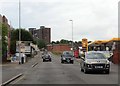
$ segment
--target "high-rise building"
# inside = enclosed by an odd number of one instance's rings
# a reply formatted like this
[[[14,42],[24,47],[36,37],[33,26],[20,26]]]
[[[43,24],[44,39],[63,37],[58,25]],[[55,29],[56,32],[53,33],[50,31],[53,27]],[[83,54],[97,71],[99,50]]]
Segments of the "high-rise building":
[[[29,32],[32,32],[30,33],[34,36],[32,37],[39,38],[41,40],[45,41],[46,43],[50,43],[51,41],[51,28],[47,28],[44,26],[40,26],[40,29],[30,28],[29,27]]]
[[[51,41],[51,28],[46,28],[43,26],[40,27],[42,40],[43,40],[47,43],[50,43]]]
[[[35,32],[36,28],[29,28],[29,32],[31,33],[34,38],[35,36]]]

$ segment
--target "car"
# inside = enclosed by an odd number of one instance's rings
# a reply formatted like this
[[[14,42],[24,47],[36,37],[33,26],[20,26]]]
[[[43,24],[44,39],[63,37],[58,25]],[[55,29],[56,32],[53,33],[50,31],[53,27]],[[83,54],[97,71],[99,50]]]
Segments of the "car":
[[[45,55],[41,58],[43,58],[43,62],[48,61],[50,61],[51,63],[52,59],[50,54],[43,54]]]
[[[64,51],[61,56],[61,63],[67,62],[68,63],[72,63],[73,65],[74,61],[74,57],[72,52],[70,51]]]
[[[81,57],[81,63],[80,61],[81,71],[85,72],[83,73],[88,73],[90,71],[103,71],[107,74],[111,73],[110,72],[110,64],[109,60],[105,57],[103,53],[97,52],[88,52],[84,54],[84,57]]]

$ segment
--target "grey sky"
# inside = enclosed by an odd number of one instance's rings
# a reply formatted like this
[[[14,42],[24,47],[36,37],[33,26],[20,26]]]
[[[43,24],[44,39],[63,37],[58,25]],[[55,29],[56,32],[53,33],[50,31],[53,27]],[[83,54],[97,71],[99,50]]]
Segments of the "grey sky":
[[[65,39],[71,40],[71,36],[72,32],[71,27],[71,22],[68,20],[72,19],[73,21],[74,29],[73,34],[74,32],[74,36],[73,38],[78,41],[82,39],[83,38],[88,38],[88,40],[105,40],[110,39],[114,37],[118,37],[118,1],[120,0],[43,0],[45,1],[41,0],[21,0],[21,27],[24,28],[28,29],[29,27],[33,27],[38,28],[43,25],[52,29],[52,40],[56,40]],[[2,10],[0,10],[0,14],[5,15],[9,20],[14,28],[18,28],[19,25],[17,24],[19,23],[18,18],[18,0],[10,0],[12,1],[5,0],[1,0],[0,7],[1,5]]]

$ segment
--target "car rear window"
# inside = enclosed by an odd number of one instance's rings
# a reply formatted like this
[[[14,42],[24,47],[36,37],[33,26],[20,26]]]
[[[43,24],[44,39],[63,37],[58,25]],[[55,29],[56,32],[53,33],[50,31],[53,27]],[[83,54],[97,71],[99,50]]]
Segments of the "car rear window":
[[[72,57],[72,55],[70,54],[64,54],[65,57]]]
[[[104,55],[101,53],[88,53],[90,54],[86,54],[86,58],[89,59],[106,59]]]
[[[73,56],[71,51],[64,51],[63,54],[64,57],[72,57]]]

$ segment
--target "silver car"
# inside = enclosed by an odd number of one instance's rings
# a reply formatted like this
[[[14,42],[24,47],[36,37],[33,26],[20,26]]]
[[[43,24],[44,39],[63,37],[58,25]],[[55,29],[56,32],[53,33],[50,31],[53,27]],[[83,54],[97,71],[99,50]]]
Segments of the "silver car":
[[[82,72],[87,73],[89,71],[103,71],[108,74],[109,74],[110,70],[110,63],[106,58],[103,53],[97,52],[88,52],[83,56],[85,57],[81,57],[81,63],[80,61],[81,71],[84,71]]]

